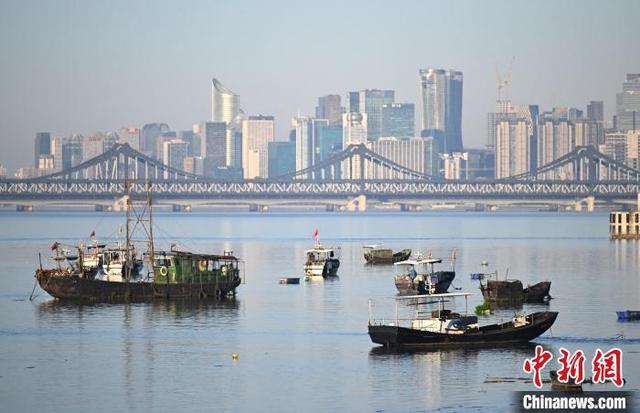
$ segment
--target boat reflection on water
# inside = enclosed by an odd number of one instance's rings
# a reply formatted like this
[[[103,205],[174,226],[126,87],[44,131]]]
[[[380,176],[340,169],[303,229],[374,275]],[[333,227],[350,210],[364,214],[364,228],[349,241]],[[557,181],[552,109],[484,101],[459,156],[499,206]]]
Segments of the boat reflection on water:
[[[131,312],[141,312],[145,319],[158,321],[167,320],[211,318],[209,323],[214,324],[218,321],[237,320],[238,312],[242,304],[242,300],[237,298],[231,298],[224,300],[213,301],[197,300],[173,300],[118,304],[104,303],[85,303],[81,304],[56,300],[49,300],[37,305],[37,315],[39,319],[45,320],[50,323],[58,321],[62,323],[72,322],[74,318],[81,320],[85,318],[91,319],[94,317],[102,319],[106,318],[112,320],[116,318],[116,314],[121,313],[124,318]]]
[[[512,390],[523,390],[531,384],[523,382],[522,387],[517,389],[511,383],[489,389],[485,386],[478,386],[478,380],[483,381],[491,375],[508,375],[523,377],[521,366],[524,359],[531,356],[535,348],[535,342],[501,348],[457,348],[416,350],[412,351],[390,350],[383,347],[372,347],[367,355],[370,374],[370,388],[384,393],[387,388],[406,389],[401,396],[406,399],[398,407],[398,400],[393,404],[385,399],[379,400],[376,408],[383,409],[386,402],[397,410],[408,411],[439,409],[451,409],[451,411],[461,411],[477,403],[478,393],[496,392],[504,392],[506,398]],[[507,373],[503,370],[496,374],[495,363],[497,357],[514,370]]]

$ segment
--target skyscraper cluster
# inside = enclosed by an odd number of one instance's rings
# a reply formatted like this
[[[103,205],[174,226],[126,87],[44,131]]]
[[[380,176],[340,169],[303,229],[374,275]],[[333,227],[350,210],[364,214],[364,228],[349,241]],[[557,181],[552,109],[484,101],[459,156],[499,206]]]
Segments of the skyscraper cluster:
[[[276,139],[274,116],[267,115],[245,115],[240,106],[240,96],[214,78],[211,83],[211,120],[194,123],[190,130],[173,131],[167,123],[155,122],[138,127],[126,127],[105,134],[97,133],[87,137],[76,135],[65,137],[54,137],[45,132],[37,134],[35,142],[35,165],[31,175],[41,175],[72,167],[107,150],[117,143],[125,143],[175,169],[219,179],[264,179],[311,168],[339,153],[351,145],[363,145],[403,166],[433,176],[439,176],[445,169],[445,163],[463,157],[452,152],[462,152],[461,112],[462,108],[462,72],[430,68],[419,70],[420,98],[420,129],[416,131],[416,104],[396,101],[395,90],[368,89],[347,92],[344,101],[340,94],[329,94],[318,98],[314,116],[300,115],[291,119],[291,131],[286,139]],[[331,177],[305,173],[304,178],[315,179],[372,177],[391,178],[379,170],[377,165],[341,165],[333,171]]]
[[[48,132],[40,132],[35,135],[33,168],[21,168],[20,177],[44,175],[73,167],[108,150],[116,144],[125,144],[176,169],[217,179],[267,179],[305,170],[302,179],[362,178],[393,179],[399,177],[375,165],[341,164],[325,177],[326,172],[312,173],[313,167],[331,158],[352,145],[366,145],[368,149],[405,167],[428,175],[447,179],[486,178],[509,178],[537,170],[581,146],[591,145],[607,155],[637,169],[640,164],[640,143],[638,129],[640,125],[640,74],[628,74],[616,99],[616,113],[611,122],[606,121],[603,101],[590,101],[585,110],[569,107],[556,107],[542,112],[537,105],[516,105],[506,98],[497,101],[495,111],[488,114],[487,149],[464,150],[462,136],[462,109],[463,75],[461,71],[427,68],[418,71],[419,97],[417,129],[415,119],[416,107],[413,103],[397,102],[395,90],[367,89],[340,94],[328,94],[318,98],[314,116],[299,115],[292,118],[290,131],[284,139],[276,139],[274,116],[258,114],[246,116],[240,107],[240,97],[215,78],[211,84],[211,119],[194,123],[190,130],[173,131],[166,123],[158,122],[88,135],[54,136]],[[570,167],[547,172],[545,179],[576,179]]]
[[[628,74],[622,85],[622,91],[616,95],[616,114],[608,125],[604,113],[604,105],[602,101],[590,101],[586,108],[586,113],[580,109],[568,107],[556,107],[541,113],[537,105],[514,105],[510,100],[499,100],[496,104],[496,111],[488,114],[487,148],[495,152],[495,177],[499,179],[512,177],[529,172],[533,172],[569,153],[580,146],[592,146],[602,153],[609,156],[634,168],[638,166],[638,135],[637,113],[640,113],[640,74]],[[570,166],[543,173],[542,179],[578,179]]]

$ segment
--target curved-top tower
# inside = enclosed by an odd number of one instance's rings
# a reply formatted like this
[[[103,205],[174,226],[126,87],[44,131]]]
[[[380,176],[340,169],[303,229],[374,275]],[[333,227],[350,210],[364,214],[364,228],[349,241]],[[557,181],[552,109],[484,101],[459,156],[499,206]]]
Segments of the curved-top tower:
[[[220,82],[214,78],[212,80],[212,121],[231,123],[236,117],[239,111],[239,96],[227,88]]]

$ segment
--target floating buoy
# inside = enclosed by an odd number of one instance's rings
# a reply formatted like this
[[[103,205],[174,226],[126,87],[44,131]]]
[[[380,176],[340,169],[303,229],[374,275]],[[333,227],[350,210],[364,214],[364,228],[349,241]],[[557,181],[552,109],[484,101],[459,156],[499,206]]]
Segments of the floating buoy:
[[[231,358],[232,356],[232,360],[238,360],[239,356],[237,353],[232,353]]]
[[[488,262],[487,260],[483,260],[481,263],[482,266],[488,266]]]

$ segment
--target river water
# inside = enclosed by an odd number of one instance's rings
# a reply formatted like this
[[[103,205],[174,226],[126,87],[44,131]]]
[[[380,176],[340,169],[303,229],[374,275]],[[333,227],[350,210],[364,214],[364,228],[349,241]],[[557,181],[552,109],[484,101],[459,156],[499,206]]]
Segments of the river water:
[[[156,248],[168,248],[173,241],[183,248],[207,252],[232,251],[244,260],[246,283],[239,287],[236,300],[207,303],[170,302],[82,305],[57,303],[38,288],[36,300],[29,302],[38,251],[46,257],[51,241],[74,243],[94,230],[101,240],[115,237],[123,216],[113,213],[73,212],[46,212],[21,213],[0,211],[0,410],[64,412],[181,411],[510,411],[514,408],[511,391],[534,389],[530,381],[493,382],[495,378],[524,378],[522,362],[533,354],[533,348],[434,351],[413,353],[388,353],[377,350],[366,335],[370,300],[374,317],[394,317],[394,288],[392,267],[365,265],[362,255],[363,244],[382,242],[395,249],[410,248],[446,258],[456,249],[456,289],[478,293],[469,299],[470,310],[482,301],[477,284],[468,274],[482,270],[480,263],[487,259],[490,268],[529,284],[546,279],[552,281],[550,304],[500,310],[480,320],[481,324],[509,319],[514,313],[549,309],[561,313],[551,331],[535,341],[557,355],[560,347],[586,351],[588,377],[594,349],[622,348],[627,391],[640,389],[640,323],[618,323],[615,310],[640,308],[640,242],[608,240],[608,215],[599,213],[486,213],[454,212],[336,214],[332,213],[244,213],[196,212],[179,214],[158,212],[155,216]],[[323,244],[341,246],[342,261],[337,280],[279,286],[278,277],[301,277],[305,249],[311,246],[313,229],[318,227]]]

